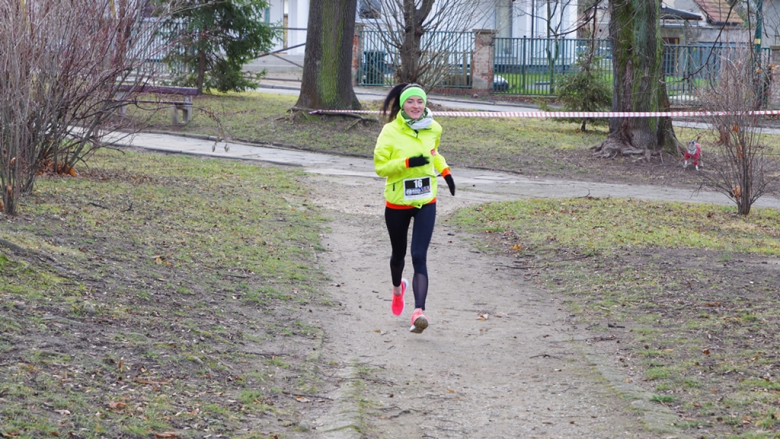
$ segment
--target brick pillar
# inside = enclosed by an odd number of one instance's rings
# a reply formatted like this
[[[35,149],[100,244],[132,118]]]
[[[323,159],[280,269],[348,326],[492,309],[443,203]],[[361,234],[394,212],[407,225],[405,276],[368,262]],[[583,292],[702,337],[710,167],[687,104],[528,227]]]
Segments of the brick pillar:
[[[353,39],[352,62],[351,72],[352,78],[352,85],[357,87],[358,79],[358,74],[360,57],[362,56],[362,48],[361,33],[364,27],[364,23],[355,23],[355,27]]]
[[[769,76],[770,80],[769,87],[769,101],[767,105],[769,109],[780,109],[780,46],[770,46],[771,53],[770,58],[770,72]]]
[[[497,32],[496,30],[486,29],[475,29],[473,32],[475,37],[474,50],[472,56],[472,89],[477,90],[481,90],[492,91],[493,85],[494,38]]]

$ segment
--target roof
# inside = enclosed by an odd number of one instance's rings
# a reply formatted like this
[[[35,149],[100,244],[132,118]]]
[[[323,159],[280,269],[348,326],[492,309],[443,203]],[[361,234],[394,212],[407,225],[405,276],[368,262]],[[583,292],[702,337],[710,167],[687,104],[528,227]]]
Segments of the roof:
[[[739,25],[745,23],[739,15],[736,10],[733,10],[726,0],[693,0],[703,11],[707,18],[707,22],[714,25]]]
[[[670,8],[662,5],[661,8],[661,13],[660,15],[662,20],[668,19],[689,20],[701,20],[703,19],[701,15],[687,11]]]

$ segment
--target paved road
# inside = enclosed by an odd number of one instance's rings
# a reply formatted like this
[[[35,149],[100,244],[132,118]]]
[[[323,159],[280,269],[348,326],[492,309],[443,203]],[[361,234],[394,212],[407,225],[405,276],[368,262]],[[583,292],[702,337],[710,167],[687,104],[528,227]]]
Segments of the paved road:
[[[555,198],[591,196],[598,197],[622,197],[687,202],[732,204],[725,195],[704,191],[697,193],[692,190],[684,190],[659,186],[630,184],[613,184],[545,179],[499,172],[469,169],[456,169],[455,174],[460,191],[458,196],[481,201],[492,201],[531,198]],[[287,166],[301,167],[307,172],[314,174],[378,178],[374,173],[372,160],[269,147],[263,147],[231,142],[220,142],[214,149],[215,141],[170,135],[141,133],[131,137],[113,139],[112,143],[161,151],[235,159],[253,160]],[[780,202],[777,198],[763,197],[754,206],[780,208]]]

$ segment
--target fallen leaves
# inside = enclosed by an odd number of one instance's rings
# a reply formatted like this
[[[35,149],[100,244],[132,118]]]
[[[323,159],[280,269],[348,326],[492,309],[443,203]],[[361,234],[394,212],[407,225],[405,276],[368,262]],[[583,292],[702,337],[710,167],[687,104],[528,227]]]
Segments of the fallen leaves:
[[[143,384],[151,385],[156,387],[160,387],[163,385],[168,384],[171,382],[167,380],[165,380],[155,381],[139,377],[135,377],[133,381]]]
[[[108,405],[110,409],[118,411],[126,407],[127,405],[126,403],[118,401],[110,401]]]
[[[179,434],[175,432],[169,431],[165,431],[167,432],[158,433],[154,433],[154,437],[157,438],[178,438]]]

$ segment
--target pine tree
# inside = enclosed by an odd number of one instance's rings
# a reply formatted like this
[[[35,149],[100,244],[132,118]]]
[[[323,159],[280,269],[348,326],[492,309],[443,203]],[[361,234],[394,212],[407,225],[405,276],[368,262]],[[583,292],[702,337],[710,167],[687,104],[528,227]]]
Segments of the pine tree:
[[[189,71],[175,77],[174,84],[197,87],[200,93],[205,89],[216,89],[222,92],[231,91],[241,91],[256,87],[260,75],[248,76],[241,70],[245,64],[271,48],[274,40],[279,33],[263,20],[263,14],[268,5],[267,0],[185,0],[171,17],[165,21],[166,36],[176,41],[176,48],[168,54],[165,61],[173,65],[186,65]]]
[[[586,51],[578,57],[575,67],[575,73],[564,77],[558,89],[558,96],[566,111],[575,111],[592,112],[601,111],[609,107],[612,101],[611,88],[603,79],[602,69],[598,65],[600,58],[595,56],[593,45],[588,45]],[[582,118],[581,131],[585,132],[587,122],[594,122],[593,118]]]

